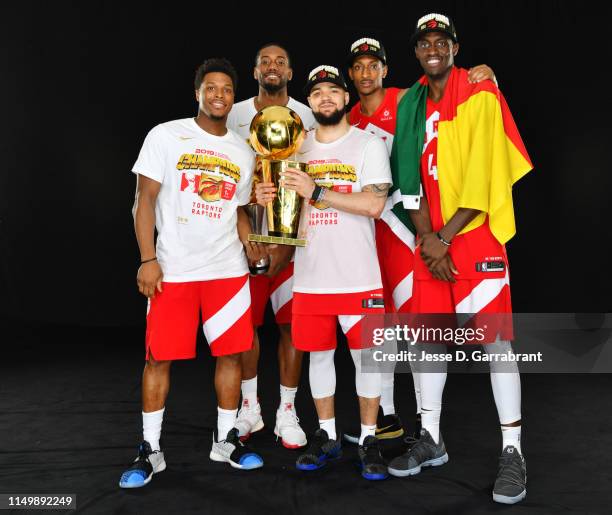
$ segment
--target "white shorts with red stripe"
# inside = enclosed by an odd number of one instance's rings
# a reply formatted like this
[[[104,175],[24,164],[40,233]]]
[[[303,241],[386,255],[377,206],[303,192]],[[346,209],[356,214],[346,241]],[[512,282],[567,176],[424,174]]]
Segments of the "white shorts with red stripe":
[[[413,289],[415,236],[396,216],[391,210],[385,210],[381,219],[375,221],[376,243],[378,256],[385,295],[385,305],[387,313],[397,312],[402,313],[410,313],[410,303]]]
[[[179,283],[162,283],[162,293],[157,292],[154,298],[149,301],[147,317],[146,342],[146,359],[165,360],[190,359],[196,357],[196,339],[200,316],[203,321],[203,331],[213,356],[219,356],[243,352],[251,349],[253,336],[251,313],[251,302],[248,275],[238,277],[203,281]]]
[[[264,275],[250,276],[250,288],[252,303],[252,313],[253,325],[257,327],[263,325],[265,309],[268,299],[270,300],[277,324],[291,324],[293,277],[294,262],[290,262],[288,266],[272,278]]]

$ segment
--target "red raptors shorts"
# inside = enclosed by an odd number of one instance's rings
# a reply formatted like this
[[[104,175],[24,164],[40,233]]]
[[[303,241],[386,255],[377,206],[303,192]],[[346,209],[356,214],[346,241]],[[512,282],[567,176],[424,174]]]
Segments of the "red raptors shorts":
[[[270,299],[275,316],[277,324],[291,324],[291,319],[292,305],[293,271],[294,263],[290,262],[288,266],[272,278],[264,275],[250,276],[251,305],[253,324],[255,327],[263,325],[265,309],[268,299]]]
[[[379,314],[384,313],[383,306],[375,307],[376,301],[382,300],[383,296],[382,288],[373,291],[342,294],[318,294],[294,293],[294,306],[292,318],[292,342],[297,349],[311,352],[335,349],[337,345],[336,331],[338,321],[351,349],[360,349],[365,348],[361,338],[362,319],[365,314]],[[360,314],[351,315],[337,314],[333,312],[341,311]]]
[[[181,283],[162,283],[163,291],[150,300],[147,318],[146,341],[146,360],[151,356],[156,360],[194,359],[196,353],[196,339],[200,313],[203,321],[203,330],[213,356],[219,356],[243,352],[251,349],[253,336],[248,279],[248,275],[237,277],[213,280]]]
[[[492,343],[498,338],[502,340],[512,340],[513,336],[511,299],[508,276],[504,278],[493,278],[477,280],[463,279],[452,283],[435,279],[429,280],[415,280],[411,308],[416,317],[412,321],[418,328],[421,324],[430,325],[433,319],[426,314],[456,314],[463,327],[483,330],[484,339],[477,343]],[[465,315],[466,320],[462,320],[461,315]]]
[[[414,255],[413,250],[415,243],[414,235],[391,213],[387,213],[384,220],[375,220],[376,244],[384,291],[385,311],[389,313],[397,312],[402,313],[409,313],[413,287],[413,279]],[[390,227],[389,223],[393,224],[393,228]]]

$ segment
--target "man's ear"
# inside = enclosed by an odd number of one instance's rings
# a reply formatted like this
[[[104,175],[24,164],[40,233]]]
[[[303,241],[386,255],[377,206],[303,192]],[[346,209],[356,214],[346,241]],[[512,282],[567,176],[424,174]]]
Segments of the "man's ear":
[[[288,81],[291,81],[293,76],[293,70],[290,68],[288,71]]]
[[[199,89],[196,89],[195,92],[195,97],[197,102],[199,103],[200,93]]]
[[[350,95],[348,92],[345,92],[345,105],[347,106],[349,105]]]
[[[253,77],[256,81],[258,80],[257,73],[257,67],[254,67],[253,70]]]
[[[459,43],[453,43],[452,50],[453,56],[456,56],[458,52],[459,48]]]
[[[383,79],[386,78],[388,71],[388,69],[387,65],[385,65],[383,66],[382,77]]]

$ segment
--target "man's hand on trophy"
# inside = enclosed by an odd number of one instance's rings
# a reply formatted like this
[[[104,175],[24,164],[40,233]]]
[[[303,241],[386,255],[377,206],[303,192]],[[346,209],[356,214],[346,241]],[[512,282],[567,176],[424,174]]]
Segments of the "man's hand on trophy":
[[[297,192],[302,197],[307,199],[311,198],[316,185],[313,179],[307,173],[298,169],[288,168],[282,173],[282,180],[278,183],[282,186],[286,188]]]
[[[269,203],[273,201],[276,196],[277,189],[275,188],[273,183],[260,182],[255,185],[255,192],[257,204],[265,207]]]
[[[269,255],[265,244],[260,243],[246,240],[243,243],[248,260],[250,264],[256,263],[260,260],[265,258]]]
[[[269,244],[267,250],[270,257],[270,263],[268,271],[266,275],[270,277],[274,276],[287,267],[294,253],[295,247],[288,245]]]

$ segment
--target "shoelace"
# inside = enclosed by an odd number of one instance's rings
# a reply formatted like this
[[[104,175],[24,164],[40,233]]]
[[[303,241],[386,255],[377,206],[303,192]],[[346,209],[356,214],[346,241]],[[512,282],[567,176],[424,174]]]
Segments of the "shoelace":
[[[524,482],[522,470],[522,460],[509,456],[504,456],[499,458],[498,477],[503,475],[504,481],[519,487],[524,487]],[[516,463],[516,467],[512,466]]]
[[[364,447],[365,454],[369,462],[375,464],[383,464],[384,466],[384,461],[380,453],[379,446],[376,444],[372,444]]]
[[[415,445],[419,440],[419,439],[414,437],[414,436],[409,435],[405,437],[404,437],[403,441],[407,446],[411,447]]]

